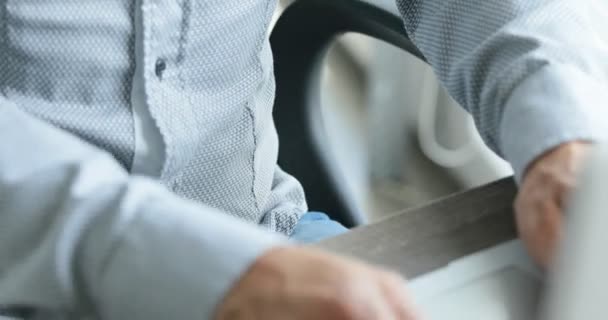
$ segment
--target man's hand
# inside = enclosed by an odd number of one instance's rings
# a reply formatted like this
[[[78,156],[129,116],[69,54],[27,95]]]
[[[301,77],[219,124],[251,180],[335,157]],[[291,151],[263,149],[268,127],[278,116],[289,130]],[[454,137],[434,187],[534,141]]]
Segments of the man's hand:
[[[371,267],[361,263],[327,254],[315,249],[295,247],[287,247],[272,250],[259,258],[230,292],[218,308],[215,320],[238,320],[242,319],[279,320],[287,319],[300,320],[320,320],[324,319],[343,320],[418,320],[405,287],[405,281],[398,275]]]
[[[575,186],[578,173],[589,150],[591,145],[584,142],[571,142],[560,146],[543,155],[530,166],[525,176],[517,198],[515,204],[517,224],[521,238],[524,242],[529,252],[538,264],[544,268],[548,268],[553,259],[558,245],[562,237],[562,216],[569,193]]]

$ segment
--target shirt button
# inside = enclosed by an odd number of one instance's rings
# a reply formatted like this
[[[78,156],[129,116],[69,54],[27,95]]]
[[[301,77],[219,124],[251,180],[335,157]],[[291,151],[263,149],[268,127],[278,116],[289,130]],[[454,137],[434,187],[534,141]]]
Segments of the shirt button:
[[[165,60],[161,58],[158,58],[155,65],[155,72],[156,76],[160,79],[162,79],[163,74],[167,66]]]

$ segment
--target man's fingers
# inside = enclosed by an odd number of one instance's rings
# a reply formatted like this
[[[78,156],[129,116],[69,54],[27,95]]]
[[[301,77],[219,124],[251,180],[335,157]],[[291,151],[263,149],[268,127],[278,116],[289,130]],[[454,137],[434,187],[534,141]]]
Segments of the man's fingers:
[[[536,228],[533,232],[536,255],[543,267],[548,268],[552,261],[554,254],[561,239],[562,231],[561,221],[562,221],[561,213],[562,211],[556,202],[551,201],[540,205],[539,221]]]
[[[408,308],[414,308],[405,291],[405,281],[399,276],[371,266],[349,259],[331,255],[311,248],[289,247],[281,249],[272,250],[261,256],[224,299],[219,308],[217,320],[263,319],[267,320],[292,319],[304,320],[321,319],[354,320],[418,320]]]
[[[546,153],[533,162],[525,176],[515,203],[517,226],[521,237],[534,259],[542,266],[546,268],[552,261],[557,248],[562,239],[563,227],[563,214],[571,192],[576,187],[578,172],[591,146],[586,142],[572,142],[561,145]]]
[[[565,214],[565,210],[569,201],[571,192],[575,189],[576,185],[576,179],[572,178],[556,186],[556,190],[553,195],[558,206],[561,212]]]
[[[545,268],[549,266],[562,236],[562,215],[563,209],[562,204],[566,195],[568,188],[556,187],[559,185],[544,185],[530,184],[526,188],[522,188],[521,193],[516,202],[517,220],[518,227],[522,240],[524,240],[529,252],[538,264]]]
[[[392,311],[395,315],[395,319],[404,320],[419,320],[421,319],[415,307],[412,299],[405,288],[406,288],[406,282],[404,278],[397,274],[389,272],[382,274],[381,282],[384,294],[390,306]]]

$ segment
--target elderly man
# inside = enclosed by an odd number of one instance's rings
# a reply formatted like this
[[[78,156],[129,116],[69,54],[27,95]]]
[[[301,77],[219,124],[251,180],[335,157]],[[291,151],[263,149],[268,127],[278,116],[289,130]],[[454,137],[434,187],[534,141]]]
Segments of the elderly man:
[[[0,10],[0,306],[26,306],[44,315],[114,319],[417,319],[400,276],[353,261],[291,244],[318,230],[317,239],[343,231],[324,216],[307,214],[304,192],[296,180],[277,166],[277,138],[271,115],[275,86],[267,31],[277,0],[2,0]],[[473,114],[486,143],[513,164],[522,187],[516,204],[520,233],[538,262],[547,266],[560,234],[561,211],[589,143],[606,138],[606,53],[596,43],[586,0],[398,0],[406,30],[454,97]]]

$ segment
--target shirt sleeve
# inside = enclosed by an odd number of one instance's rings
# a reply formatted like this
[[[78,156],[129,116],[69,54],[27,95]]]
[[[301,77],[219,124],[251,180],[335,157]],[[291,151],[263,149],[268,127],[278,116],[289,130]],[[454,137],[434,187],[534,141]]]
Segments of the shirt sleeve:
[[[600,1],[552,0],[396,0],[404,19],[407,32],[426,57],[443,84],[457,101],[472,114],[486,144],[513,165],[517,179],[521,179],[528,165],[542,153],[564,142],[575,140],[604,141],[608,135],[608,110],[606,104],[608,100],[608,52],[606,44],[598,34],[608,26],[599,16],[597,8],[608,6]]]
[[[237,279],[262,252],[283,242],[282,238],[260,230],[210,208],[178,198],[155,182],[144,178],[130,177],[111,156],[54,127],[29,116],[7,101],[0,99],[0,303],[1,307],[25,306],[55,314],[65,314],[108,319],[210,319],[217,304]]]

